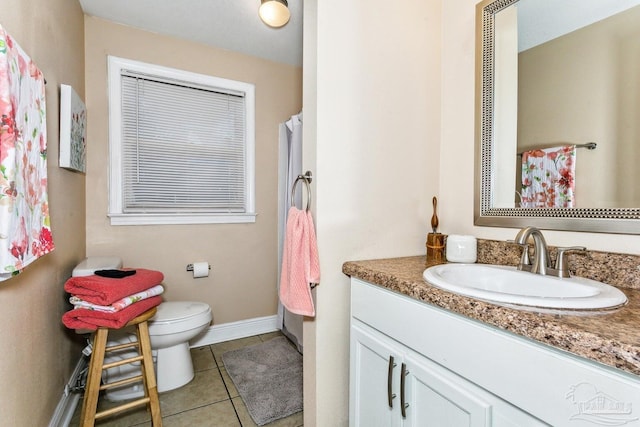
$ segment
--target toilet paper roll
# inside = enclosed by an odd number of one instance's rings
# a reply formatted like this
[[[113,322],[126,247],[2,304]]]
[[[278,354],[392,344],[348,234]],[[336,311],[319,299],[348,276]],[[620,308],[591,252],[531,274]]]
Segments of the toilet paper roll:
[[[209,274],[209,266],[208,262],[197,262],[193,263],[193,277],[196,278],[207,277]]]

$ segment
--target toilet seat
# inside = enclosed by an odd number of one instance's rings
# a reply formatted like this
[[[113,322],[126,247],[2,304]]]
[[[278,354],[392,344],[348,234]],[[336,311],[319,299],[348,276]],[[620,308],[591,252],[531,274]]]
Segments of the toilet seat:
[[[161,335],[172,334],[181,331],[187,331],[191,329],[198,328],[211,321],[211,309],[209,305],[201,302],[178,301],[176,302],[164,302],[157,307],[157,313],[149,322],[149,331],[150,335]]]

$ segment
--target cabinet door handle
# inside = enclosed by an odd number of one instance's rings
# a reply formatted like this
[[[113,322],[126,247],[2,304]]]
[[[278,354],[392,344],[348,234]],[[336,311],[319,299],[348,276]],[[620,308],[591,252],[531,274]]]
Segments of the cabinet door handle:
[[[389,356],[388,372],[388,376],[387,380],[388,382],[387,386],[388,398],[388,404],[390,408],[393,408],[393,400],[396,396],[396,395],[392,393],[393,371],[393,369],[397,366],[395,362],[394,363],[394,358],[393,356]]]
[[[401,369],[401,380],[400,391],[401,407],[400,405],[402,418],[406,418],[406,408],[410,405],[406,403],[405,394],[405,377],[410,373],[406,368],[406,364],[402,362]]]

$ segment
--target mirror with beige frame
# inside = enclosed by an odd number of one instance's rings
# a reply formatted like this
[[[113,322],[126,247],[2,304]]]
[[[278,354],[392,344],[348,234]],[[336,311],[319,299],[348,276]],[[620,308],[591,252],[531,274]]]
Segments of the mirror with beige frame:
[[[545,229],[640,234],[640,0],[487,0],[476,5],[476,151],[475,224],[484,226],[519,227],[531,225]]]

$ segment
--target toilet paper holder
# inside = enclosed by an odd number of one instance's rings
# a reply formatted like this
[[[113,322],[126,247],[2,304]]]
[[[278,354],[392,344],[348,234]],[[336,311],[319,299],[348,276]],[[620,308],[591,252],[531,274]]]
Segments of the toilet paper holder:
[[[187,264],[186,269],[186,271],[193,271],[194,269],[194,265],[192,264]],[[211,266],[212,265],[208,264],[208,269],[211,270]]]

